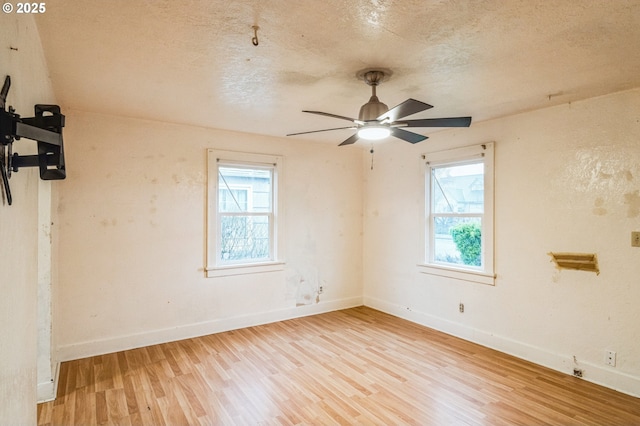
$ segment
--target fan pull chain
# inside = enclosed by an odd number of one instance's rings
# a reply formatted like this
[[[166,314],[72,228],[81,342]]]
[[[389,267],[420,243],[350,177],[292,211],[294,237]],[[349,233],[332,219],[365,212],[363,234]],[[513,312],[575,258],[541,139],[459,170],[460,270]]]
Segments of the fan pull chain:
[[[374,152],[373,145],[370,150],[371,156],[371,170],[373,170],[374,160]]]

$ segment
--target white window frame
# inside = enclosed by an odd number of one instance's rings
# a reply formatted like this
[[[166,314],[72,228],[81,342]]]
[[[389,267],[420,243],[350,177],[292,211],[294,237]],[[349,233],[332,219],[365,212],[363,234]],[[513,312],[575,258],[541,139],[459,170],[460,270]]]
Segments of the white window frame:
[[[494,142],[422,154],[421,159],[423,171],[424,192],[422,223],[422,248],[421,259],[418,265],[419,271],[423,273],[491,285],[495,285],[494,246]],[[468,163],[482,160],[484,167],[484,212],[482,216],[482,267],[476,267],[457,265],[434,261],[432,250],[434,238],[432,226],[432,168]]]
[[[207,210],[207,233],[206,264],[205,269],[207,277],[216,277],[277,271],[284,270],[284,239],[282,235],[283,199],[284,199],[282,185],[284,170],[284,160],[283,156],[208,149]],[[273,224],[270,231],[271,259],[253,262],[235,263],[221,261],[220,248],[220,223],[218,211],[219,178],[218,169],[220,165],[252,168],[268,168],[272,170],[272,210],[270,214]]]

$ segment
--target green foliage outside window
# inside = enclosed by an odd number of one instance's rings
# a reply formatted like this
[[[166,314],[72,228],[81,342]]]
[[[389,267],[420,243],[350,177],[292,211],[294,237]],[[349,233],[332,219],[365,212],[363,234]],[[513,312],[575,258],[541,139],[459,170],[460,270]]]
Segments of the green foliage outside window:
[[[462,260],[465,265],[477,266],[481,266],[481,228],[479,224],[475,223],[463,223],[450,228],[450,233],[457,248],[461,255]]]

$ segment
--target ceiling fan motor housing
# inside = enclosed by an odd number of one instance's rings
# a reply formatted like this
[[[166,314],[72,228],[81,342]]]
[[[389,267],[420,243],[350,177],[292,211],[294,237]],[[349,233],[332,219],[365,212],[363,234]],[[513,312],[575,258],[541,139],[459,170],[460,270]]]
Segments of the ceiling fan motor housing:
[[[388,106],[378,100],[377,96],[373,95],[370,99],[366,104],[362,105],[359,114],[359,120],[363,121],[367,121],[376,120],[376,118],[388,111]]]
[[[388,106],[380,101],[376,95],[376,88],[378,84],[384,80],[385,74],[383,71],[372,70],[365,72],[362,76],[363,80],[372,88],[372,95],[368,102],[361,107],[359,114],[359,120],[366,121],[376,120],[381,115],[388,111]]]

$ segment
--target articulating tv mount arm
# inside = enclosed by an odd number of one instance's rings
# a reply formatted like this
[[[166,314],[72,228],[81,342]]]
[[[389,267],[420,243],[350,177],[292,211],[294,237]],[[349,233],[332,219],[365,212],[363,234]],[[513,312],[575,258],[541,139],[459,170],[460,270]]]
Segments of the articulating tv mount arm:
[[[12,205],[12,199],[9,182],[12,172],[17,172],[22,167],[39,167],[41,180],[56,180],[65,179],[66,175],[64,156],[62,132],[65,122],[65,116],[60,113],[60,106],[35,104],[35,116],[30,118],[21,118],[11,106],[5,109],[7,95],[11,84],[10,76],[6,76],[4,84],[0,93],[0,168],[3,186],[8,204]],[[23,137],[37,141],[38,155],[20,155],[12,152],[13,142]]]

